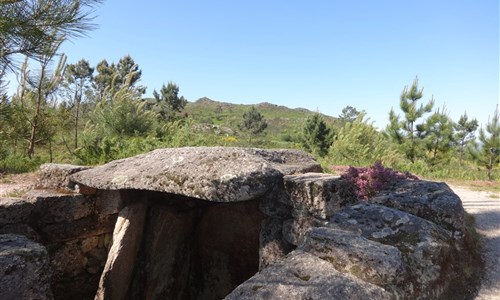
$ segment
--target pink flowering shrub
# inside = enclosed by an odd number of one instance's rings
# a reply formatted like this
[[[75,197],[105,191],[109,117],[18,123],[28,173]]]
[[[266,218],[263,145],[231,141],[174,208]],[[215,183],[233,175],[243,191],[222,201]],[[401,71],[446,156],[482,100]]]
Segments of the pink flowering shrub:
[[[349,167],[345,173],[341,177],[354,186],[354,193],[358,198],[366,200],[374,196],[377,192],[388,188],[394,184],[399,180],[404,179],[411,179],[418,180],[419,178],[407,172],[405,173],[398,172],[388,168],[383,167],[383,166],[379,160],[373,166],[365,167]]]

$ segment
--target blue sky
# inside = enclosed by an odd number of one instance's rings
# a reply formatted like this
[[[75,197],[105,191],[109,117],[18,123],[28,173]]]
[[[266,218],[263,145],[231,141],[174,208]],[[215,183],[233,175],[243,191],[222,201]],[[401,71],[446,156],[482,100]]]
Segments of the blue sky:
[[[339,1],[335,0],[315,1],[261,1],[193,1],[129,1],[107,0],[96,9],[98,29],[89,33],[89,37],[64,43],[62,49],[68,56],[69,64],[85,58],[94,65],[103,59],[117,62],[123,55],[130,54],[143,70],[142,84],[148,87],[147,95],[171,80],[179,85],[181,94],[191,102],[205,96],[215,100],[236,103],[252,104],[266,102],[292,107],[302,107],[335,116],[339,115],[343,107],[350,105],[365,111],[378,128],[386,127],[390,107],[398,109],[400,93],[405,85],[410,85],[417,75],[424,90],[424,99],[429,100],[433,94],[438,107],[445,105],[451,117],[456,120],[464,111],[484,124],[499,102],[499,5],[497,0],[413,1]]]

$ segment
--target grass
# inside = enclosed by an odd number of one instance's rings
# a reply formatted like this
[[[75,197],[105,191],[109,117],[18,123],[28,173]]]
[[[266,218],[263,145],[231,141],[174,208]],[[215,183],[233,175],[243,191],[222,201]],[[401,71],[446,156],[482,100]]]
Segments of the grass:
[[[237,133],[238,130],[238,124],[241,123],[243,114],[250,109],[252,105],[234,104],[214,101],[207,98],[202,98],[195,102],[189,102],[186,106],[183,112],[193,119],[197,122],[227,126]],[[265,103],[253,105],[264,117],[269,125],[266,131],[269,137],[276,137],[279,139],[285,139],[289,136],[296,134],[297,130],[302,128],[308,117],[316,113],[315,112],[301,108],[292,109],[288,107]],[[339,124],[338,119],[330,116],[323,115],[324,121],[335,127]]]
[[[13,198],[20,198],[25,195],[28,191],[27,189],[19,189],[8,193],[2,197]]]
[[[11,174],[5,175],[0,174],[0,184],[7,184],[12,182],[12,176]]]

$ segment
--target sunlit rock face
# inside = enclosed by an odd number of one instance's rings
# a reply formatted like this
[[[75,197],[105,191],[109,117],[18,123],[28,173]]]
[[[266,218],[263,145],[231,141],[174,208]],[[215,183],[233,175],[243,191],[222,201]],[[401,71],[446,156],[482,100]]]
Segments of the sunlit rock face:
[[[249,148],[190,147],[171,149],[161,149],[94,168],[52,164],[42,166],[37,188],[21,198],[0,198],[0,234],[16,234],[46,255],[46,263],[33,275],[46,283],[46,299],[129,299],[438,299],[449,296],[449,291],[462,282],[466,260],[470,254],[467,249],[464,212],[460,200],[445,184],[418,180],[403,180],[367,200],[357,199],[350,184],[340,177],[321,173],[321,167],[309,154],[294,150],[268,150]],[[21,273],[30,271],[26,264],[22,264]],[[4,290],[0,279],[0,293]]]
[[[218,202],[233,202],[250,200],[262,196],[280,182],[285,175],[310,171],[321,171],[320,166],[306,153],[293,150],[267,150],[247,148],[201,147],[190,147],[184,148],[160,149],[134,157],[115,161],[99,167],[77,173],[71,176],[72,181],[95,188],[104,190],[134,189],[164,192]]]
[[[200,147],[196,148],[162,149],[142,155],[112,162],[102,166],[72,174],[71,181],[78,189],[104,191],[120,190],[125,208],[135,203],[143,203],[148,207],[143,224],[139,250],[135,250],[131,243],[122,243],[118,251],[111,251],[99,285],[98,298],[114,297],[116,289],[124,291],[123,282],[127,285],[127,295],[133,298],[152,299],[220,299],[258,271],[293,250],[295,246],[287,242],[282,233],[282,224],[292,216],[289,198],[284,186],[283,176],[321,170],[321,167],[306,153],[293,150],[269,150],[244,148]],[[126,253],[136,253],[135,268],[126,272],[119,268],[114,272],[113,263]],[[128,236],[121,225],[113,235],[125,240]],[[131,235],[136,235],[135,230],[129,229]],[[115,239],[114,244],[121,243]]]

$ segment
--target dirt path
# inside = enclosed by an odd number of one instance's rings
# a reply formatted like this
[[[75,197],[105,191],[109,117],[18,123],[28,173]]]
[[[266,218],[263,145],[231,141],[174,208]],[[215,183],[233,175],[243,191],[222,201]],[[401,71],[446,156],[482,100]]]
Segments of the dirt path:
[[[485,275],[478,295],[475,299],[487,300],[500,300],[500,194],[489,192],[472,191],[467,188],[449,185],[461,199],[464,207],[467,212],[475,216],[477,231],[484,236],[484,242]]]
[[[33,188],[36,182],[37,174],[35,173],[27,173],[23,174],[10,175],[5,177],[0,175],[0,196],[6,196],[18,194],[22,194],[24,192],[28,191]]]

